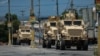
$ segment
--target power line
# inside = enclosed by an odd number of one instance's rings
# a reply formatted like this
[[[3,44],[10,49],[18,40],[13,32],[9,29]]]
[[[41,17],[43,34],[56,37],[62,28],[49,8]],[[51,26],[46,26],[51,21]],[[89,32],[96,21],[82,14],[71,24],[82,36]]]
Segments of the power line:
[[[56,6],[57,12],[57,16],[59,16],[59,11],[58,0],[56,0]]]
[[[41,4],[41,6],[55,6],[55,4]],[[20,6],[17,5],[13,6],[10,7],[28,7],[30,6],[24,6],[26,5]],[[59,3],[59,5],[64,5],[68,3],[66,3]],[[6,6],[0,6],[1,7],[8,7]],[[40,5],[34,5],[36,7]]]

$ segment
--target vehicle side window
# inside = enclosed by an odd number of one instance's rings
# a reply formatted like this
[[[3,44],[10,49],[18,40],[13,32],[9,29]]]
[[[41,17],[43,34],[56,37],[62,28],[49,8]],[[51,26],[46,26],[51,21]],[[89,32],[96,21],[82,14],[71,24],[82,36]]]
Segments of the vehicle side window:
[[[21,32],[25,32],[25,30],[21,30]]]
[[[74,21],[73,24],[75,25],[79,25],[79,26],[83,23],[80,21]]]
[[[50,26],[54,26],[55,28],[56,24],[55,22],[51,22],[50,25]]]

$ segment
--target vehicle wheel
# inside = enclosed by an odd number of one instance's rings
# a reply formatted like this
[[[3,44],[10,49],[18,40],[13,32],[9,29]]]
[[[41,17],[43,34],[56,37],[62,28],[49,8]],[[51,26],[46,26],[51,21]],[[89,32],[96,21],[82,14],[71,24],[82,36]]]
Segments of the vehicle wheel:
[[[77,50],[81,50],[81,46],[77,45]]]
[[[67,48],[71,48],[71,46],[67,46]]]
[[[27,44],[30,45],[30,41],[31,42],[29,39]]]
[[[59,47],[60,44],[59,41],[56,41],[56,49],[60,49],[60,45]]]
[[[82,48],[82,44],[83,46],[82,41],[83,40],[78,40],[77,43],[77,47],[76,45],[77,49],[77,50],[81,50]]]
[[[46,48],[46,44],[45,40],[43,40],[42,47],[45,48]]]
[[[20,45],[21,45],[22,41],[21,40],[17,43]]]
[[[88,50],[88,41],[84,41],[83,46],[83,50]]]
[[[51,48],[51,40],[47,40],[47,48]]]
[[[71,41],[67,41],[66,44],[66,48],[71,48]]]
[[[62,40],[60,42],[60,50],[65,50],[65,42],[66,41]]]

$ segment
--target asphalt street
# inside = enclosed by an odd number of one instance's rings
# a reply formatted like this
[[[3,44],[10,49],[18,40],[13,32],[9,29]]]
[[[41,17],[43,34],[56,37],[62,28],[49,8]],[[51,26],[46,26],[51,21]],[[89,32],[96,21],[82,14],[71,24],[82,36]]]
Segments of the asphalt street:
[[[30,46],[0,46],[0,56],[94,56],[94,49],[97,47],[93,45],[91,45],[90,47],[89,45],[89,50],[87,51],[80,50],[80,51],[75,49],[75,47],[70,48],[72,49],[60,50],[56,50],[54,47],[50,49],[44,48],[40,47],[42,46],[38,46],[35,48],[30,48]]]

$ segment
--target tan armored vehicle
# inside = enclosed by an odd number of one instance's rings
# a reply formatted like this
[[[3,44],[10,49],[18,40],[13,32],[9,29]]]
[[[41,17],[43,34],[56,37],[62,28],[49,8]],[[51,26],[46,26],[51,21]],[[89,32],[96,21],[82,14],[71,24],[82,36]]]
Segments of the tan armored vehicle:
[[[18,38],[17,39],[20,45],[22,43],[28,43],[29,45],[32,37],[31,32],[32,34],[32,30],[30,26],[19,26],[18,34]]]
[[[69,19],[70,20],[66,19],[65,20],[61,20],[60,23],[60,34],[61,34],[59,38],[58,37],[59,41],[58,39],[56,47],[58,50],[59,48],[63,50],[67,47],[67,48],[71,48],[71,46],[76,46],[77,50],[82,50],[80,49],[87,50],[88,48],[88,41],[87,34],[85,30],[85,25],[83,20],[79,20],[75,19],[77,20],[73,19],[75,20]]]
[[[43,35],[44,33],[43,38],[43,45],[42,43],[44,49],[46,46],[47,48],[51,48],[52,45],[55,45],[55,41],[57,37],[58,29],[58,24],[59,18],[55,16],[50,16],[52,17],[48,17],[50,18],[45,22],[43,28],[44,26],[44,31]]]

